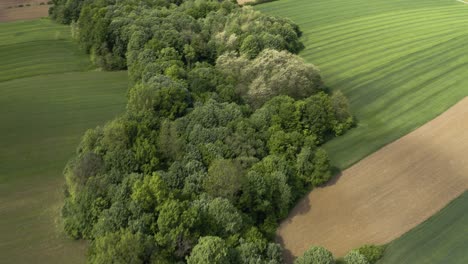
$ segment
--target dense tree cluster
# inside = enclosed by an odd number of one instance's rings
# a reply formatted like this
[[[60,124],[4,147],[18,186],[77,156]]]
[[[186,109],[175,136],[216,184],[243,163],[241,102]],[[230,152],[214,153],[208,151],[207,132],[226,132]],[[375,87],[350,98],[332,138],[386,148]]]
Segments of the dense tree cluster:
[[[105,69],[128,69],[131,82],[126,113],[103,126],[87,131],[77,149],[77,154],[65,168],[66,196],[63,214],[66,232],[73,237],[92,240],[89,263],[282,263],[281,248],[271,241],[278,221],[286,216],[293,203],[312,187],[325,183],[331,176],[327,153],[320,146],[332,137],[343,133],[354,124],[346,98],[339,92],[331,94],[325,89],[318,70],[295,55],[302,47],[299,28],[289,20],[265,15],[231,1],[203,0],[135,0],[57,1],[51,15],[61,22],[75,21],[77,39],[85,51],[89,52],[97,65]]]

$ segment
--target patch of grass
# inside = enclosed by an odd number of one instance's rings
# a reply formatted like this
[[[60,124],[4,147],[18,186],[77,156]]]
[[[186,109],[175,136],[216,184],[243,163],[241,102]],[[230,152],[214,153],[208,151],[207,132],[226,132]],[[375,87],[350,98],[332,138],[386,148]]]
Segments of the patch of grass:
[[[69,28],[65,26],[55,24],[49,20],[38,20],[34,21],[5,23],[0,24],[0,58],[2,58],[0,65],[0,82],[24,77],[45,74],[87,70],[92,67],[88,57],[83,52],[79,51],[77,45],[72,41]]]
[[[466,251],[468,243],[468,191],[453,201],[441,211],[433,216],[428,220],[389,244],[386,249],[383,257],[377,264],[404,264],[409,263],[431,264],[435,263],[454,264],[461,264],[468,263],[468,255]]]
[[[333,140],[325,145],[333,164],[343,170],[387,144],[414,130],[443,112],[468,94],[468,58],[466,54],[468,11],[463,4],[453,1],[418,0],[412,1],[398,0],[394,1],[378,0],[374,1],[358,0],[343,1],[335,0],[282,0],[257,6],[261,11],[289,18],[299,24],[304,33],[303,40],[306,47],[300,55],[308,61],[317,65],[321,70],[326,83],[331,89],[343,91],[349,97],[353,112],[359,121],[357,127],[346,134]]]
[[[89,59],[81,53],[70,39],[69,27],[58,25],[48,20],[5,23],[0,24],[0,118],[1,122],[0,141],[0,263],[84,263],[86,243],[69,240],[61,231],[60,210],[63,199],[62,187],[64,183],[62,171],[66,162],[72,155],[81,137],[86,130],[111,119],[124,110],[127,87],[127,72],[78,72],[88,69],[90,64]]]

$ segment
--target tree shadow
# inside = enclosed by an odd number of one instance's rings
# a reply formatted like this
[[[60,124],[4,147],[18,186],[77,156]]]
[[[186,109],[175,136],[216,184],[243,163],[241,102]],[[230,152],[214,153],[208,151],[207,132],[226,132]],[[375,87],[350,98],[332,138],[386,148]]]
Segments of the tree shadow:
[[[283,238],[277,235],[275,239],[276,243],[280,244],[282,248],[283,263],[288,264],[292,264],[295,258],[291,251],[285,248],[285,246]]]

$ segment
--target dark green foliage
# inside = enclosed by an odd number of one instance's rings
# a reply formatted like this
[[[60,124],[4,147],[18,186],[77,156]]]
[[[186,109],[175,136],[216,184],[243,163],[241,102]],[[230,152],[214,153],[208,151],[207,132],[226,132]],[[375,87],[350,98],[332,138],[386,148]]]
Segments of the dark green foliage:
[[[131,81],[126,113],[105,125],[86,132],[75,156],[65,170],[67,194],[63,212],[66,232],[73,237],[93,240],[89,261],[97,263],[125,261],[130,257],[137,263],[173,263],[177,262],[202,263],[282,263],[280,246],[271,243],[278,221],[286,216],[293,203],[312,187],[325,183],[331,176],[328,155],[320,146],[331,137],[345,132],[353,122],[346,99],[342,94],[326,95],[318,70],[288,52],[298,52],[302,47],[299,41],[300,31],[291,21],[264,15],[249,8],[240,8],[231,1],[198,0],[180,1],[84,1],[76,27],[78,43],[90,54],[95,63],[105,69],[122,69],[127,67]],[[113,252],[126,246],[132,251]],[[56,6],[65,9],[65,2]]]
[[[317,246],[313,246],[304,252],[303,256],[298,257],[295,261],[294,264],[334,264],[335,262],[332,254],[326,249],[322,247]]]
[[[208,170],[208,173],[203,183],[204,190],[209,194],[215,197],[222,197],[227,199],[233,202],[235,201],[236,194],[240,191],[243,178],[243,173],[241,169],[239,164],[230,160],[213,160]]]

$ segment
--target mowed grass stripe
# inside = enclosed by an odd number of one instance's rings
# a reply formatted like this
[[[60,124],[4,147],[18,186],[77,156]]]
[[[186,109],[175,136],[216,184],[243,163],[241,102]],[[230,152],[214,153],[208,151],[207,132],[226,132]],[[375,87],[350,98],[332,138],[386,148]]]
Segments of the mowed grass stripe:
[[[69,72],[82,71],[90,70],[92,66],[88,56],[79,50],[77,43],[72,40],[69,27],[57,24],[47,19],[40,19],[40,20],[5,23],[0,23],[0,57],[3,61],[0,65],[0,82],[21,78],[46,74]]]
[[[69,27],[55,23],[53,23],[48,19],[39,19],[41,20],[25,21],[21,21],[4,23],[0,23],[0,45],[9,45],[17,43],[27,42],[31,41],[48,40],[71,39],[71,32]]]
[[[0,66],[0,82],[24,77],[44,74],[65,72],[78,71],[82,71],[92,68],[88,57],[77,49],[76,44],[71,42],[71,40],[43,40],[41,41],[33,41],[8,45],[0,45],[0,56],[2,59],[2,63]]]
[[[311,33],[327,32],[334,37],[341,37],[341,34],[347,34],[355,32],[356,25],[364,29],[374,29],[374,27],[385,25],[392,25],[410,21],[420,18],[424,15],[429,15],[432,17],[426,17],[427,19],[438,18],[433,15],[454,15],[454,10],[456,11],[458,7],[450,6],[449,7],[435,8],[423,8],[413,9],[401,12],[389,12],[372,16],[360,17],[348,20],[344,22],[330,24],[326,24],[303,29],[303,32],[310,34]],[[317,23],[304,21],[304,24],[318,25]],[[319,41],[323,41],[321,37]]]
[[[375,28],[371,29],[356,27],[357,29],[351,33],[330,37],[330,40],[322,38],[321,32],[313,33],[314,39],[304,41],[311,44],[308,46],[308,51],[318,51],[314,49],[326,46],[328,51],[330,52],[336,48],[343,48],[342,42],[358,43],[365,41],[369,43],[373,41],[379,42],[383,35],[390,35],[399,36],[403,33],[410,33],[417,29],[427,29],[428,20],[413,20],[410,27],[407,21],[379,26],[376,25]],[[431,27],[434,31],[447,30],[446,28],[449,27],[453,30],[458,30],[464,26],[462,22],[468,21],[465,15],[461,15],[455,18],[452,14],[444,17],[440,17],[435,26]],[[459,17],[459,21],[453,19]],[[448,22],[443,24],[442,22]],[[323,34],[327,34],[325,31]]]
[[[389,61],[395,60],[407,54],[413,53],[419,50],[436,45],[442,41],[447,41],[463,35],[458,33],[433,33],[436,35],[427,35],[415,37],[409,37],[410,40],[403,39],[395,41],[395,45],[385,46],[374,46],[368,47],[364,46],[352,54],[347,53],[339,57],[330,60],[322,64],[320,68],[327,67],[330,69],[329,73],[338,75],[347,76],[353,75],[354,73],[368,70],[370,68],[376,68]]]
[[[433,46],[431,45],[422,49],[402,56],[396,59],[390,60],[386,63],[361,73],[355,74],[348,78],[346,77],[342,77],[338,80],[334,80],[334,86],[339,87],[346,85],[351,88],[348,91],[353,99],[353,91],[364,85],[368,84],[377,80],[387,78],[387,76],[395,76],[401,80],[405,73],[423,67],[430,67],[433,61],[439,62],[442,58],[460,55],[460,49],[465,49],[468,36],[464,35],[458,37],[449,39],[446,41]],[[356,97],[360,98],[359,93],[356,93]]]
[[[438,79],[445,79],[449,76],[443,76],[453,70],[459,70],[463,72],[465,60],[460,59],[459,54],[463,49],[462,46],[455,47],[451,54],[437,53],[439,54],[429,55],[425,58],[415,59],[415,63],[409,63],[406,65],[395,63],[397,65],[392,69],[385,68],[382,70],[377,70],[373,73],[364,73],[360,76],[373,75],[366,79],[362,76],[357,78],[367,80],[367,83],[363,80],[361,82],[357,81],[353,90],[349,93],[363,93],[367,91],[366,95],[358,96],[352,96],[351,101],[355,104],[364,103],[377,100],[387,101],[391,101],[390,98],[381,98],[388,93],[409,90],[413,92],[417,92]],[[392,82],[392,84],[399,85],[402,89],[388,90],[372,90],[372,87],[379,85],[384,85],[384,82]],[[447,68],[443,71],[427,66],[427,62],[435,62],[446,64]],[[370,112],[374,115],[378,115],[380,113],[375,113],[375,109],[370,107],[361,109],[361,113]],[[458,78],[465,79],[462,73]],[[445,85],[438,89],[445,89]]]

